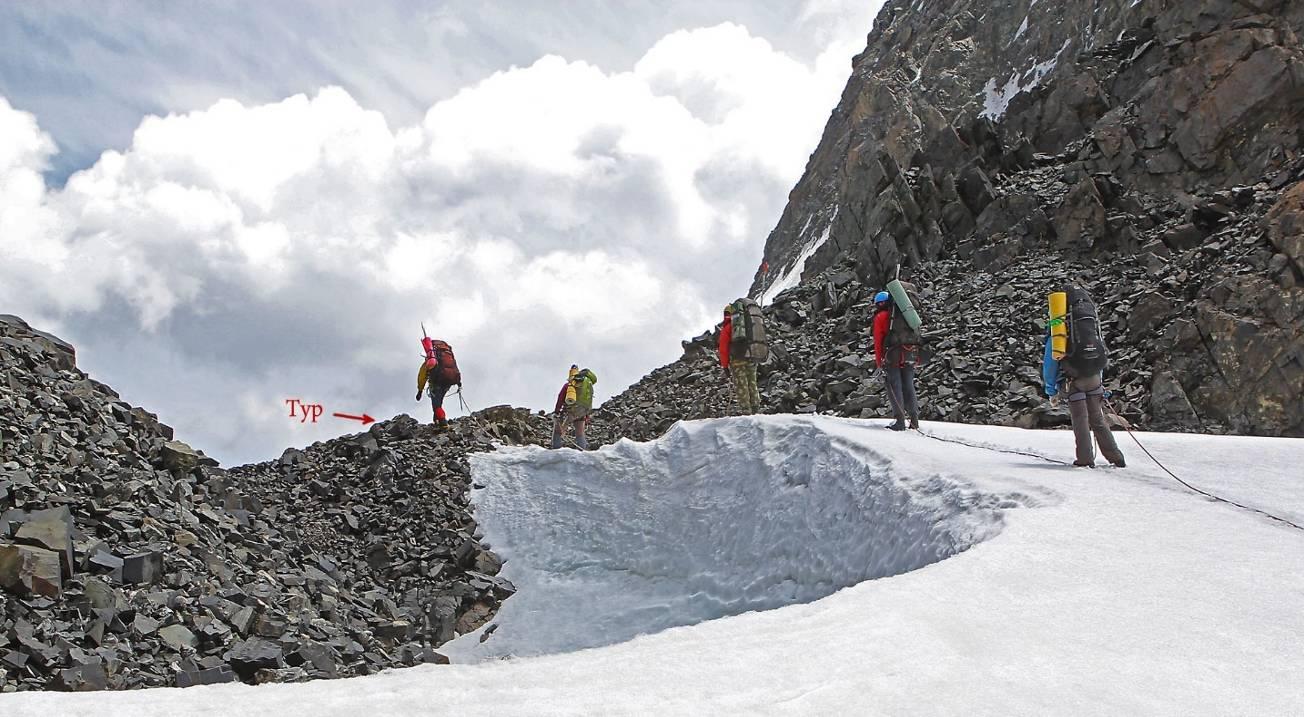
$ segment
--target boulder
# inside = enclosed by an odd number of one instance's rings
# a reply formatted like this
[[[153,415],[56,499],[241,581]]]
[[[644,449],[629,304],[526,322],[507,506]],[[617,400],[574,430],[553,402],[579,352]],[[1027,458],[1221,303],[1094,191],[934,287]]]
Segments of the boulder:
[[[1150,411],[1154,419],[1162,425],[1186,428],[1199,425],[1199,421],[1185,391],[1170,371],[1164,370],[1156,373],[1151,385],[1150,398]]]
[[[183,441],[169,440],[163,444],[161,452],[162,466],[167,470],[182,474],[191,472],[198,466],[202,456]]]
[[[283,652],[281,646],[274,642],[254,636],[236,645],[225,657],[242,680],[252,681],[259,670],[278,668],[282,666]]]
[[[27,515],[14,535],[15,542],[41,547],[58,554],[64,575],[71,576],[73,571],[73,522],[71,514],[67,506],[53,509],[34,511]]]
[[[1280,198],[1267,215],[1266,222],[1269,239],[1276,248],[1289,259],[1296,273],[1304,275],[1304,181],[1296,183],[1281,194]]]
[[[22,545],[0,545],[0,588],[21,596],[40,596],[57,599],[62,593],[62,571],[60,554],[50,550]]]
[[[59,670],[52,685],[56,690],[77,692],[106,690],[108,686],[108,679],[102,662],[97,661],[76,667]]]
[[[182,625],[174,624],[159,629],[158,634],[162,641],[174,651],[181,652],[187,649],[193,649],[198,646],[198,640],[192,631]]]
[[[184,670],[177,672],[175,678],[176,686],[182,688],[194,686],[226,683],[238,681],[238,675],[227,665],[221,665],[204,669]]]
[[[1106,234],[1105,209],[1095,183],[1088,177],[1079,181],[1062,200],[1055,214],[1054,228],[1062,246],[1089,249],[1102,240]]]
[[[957,187],[960,197],[970,214],[976,216],[982,214],[983,210],[996,198],[996,191],[988,175],[975,165],[969,165],[963,169],[959,176]]]
[[[162,577],[164,568],[162,552],[151,551],[123,557],[122,578],[124,582],[132,584],[151,584],[156,582]]]

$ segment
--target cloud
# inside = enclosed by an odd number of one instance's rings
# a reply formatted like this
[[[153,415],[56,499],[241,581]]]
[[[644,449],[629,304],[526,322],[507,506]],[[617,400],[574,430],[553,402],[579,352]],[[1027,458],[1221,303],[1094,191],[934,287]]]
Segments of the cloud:
[[[89,0],[65,0],[59,3],[4,3],[0,13],[0,95],[37,114],[62,148],[47,174],[59,185],[73,171],[87,167],[105,148],[126,149],[142,115],[190,111],[228,97],[253,106],[322,86],[341,85],[364,106],[381,111],[393,124],[412,125],[434,103],[506,66],[525,66],[547,53],[579,58],[612,71],[628,71],[650,45],[675,29],[735,22],[772,41],[782,52],[809,62],[849,27],[866,28],[876,1],[808,0],[804,3],[759,3],[754,0],[682,0],[654,3],[613,3],[608,0],[570,0],[565,3],[500,0],[490,3],[433,3],[416,0],[372,0],[366,3],[270,3],[259,0],[239,0],[207,5],[102,3]]]
[[[428,416],[429,406],[412,402],[420,323],[455,346],[474,408],[502,402],[547,408],[571,362],[595,369],[607,396],[678,354],[678,340],[710,326],[720,305],[747,286],[764,239],[815,142],[849,70],[848,56],[803,64],[735,23],[667,34],[626,72],[550,55],[491,75],[428,108],[420,122],[396,127],[337,86],[258,105],[223,99],[202,110],[143,119],[123,152],[110,151],[59,189],[47,188],[41,177],[56,148],[32,117],[0,98],[0,135],[13,138],[0,152],[0,306],[61,332],[79,346],[82,366],[174,425],[182,436],[227,462],[273,457],[286,445],[302,444],[355,428],[347,424],[301,425],[289,420],[285,398],[322,402],[331,411]]]

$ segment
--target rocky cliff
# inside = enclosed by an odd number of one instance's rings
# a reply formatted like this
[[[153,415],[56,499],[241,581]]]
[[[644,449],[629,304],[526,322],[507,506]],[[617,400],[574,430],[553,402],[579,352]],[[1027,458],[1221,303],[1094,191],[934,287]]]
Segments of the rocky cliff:
[[[773,290],[845,265],[867,286],[879,288],[895,267],[924,284],[935,322],[992,329],[942,343],[938,357],[951,366],[974,365],[997,387],[1015,379],[1036,357],[1009,355],[1004,364],[991,358],[1041,332],[1039,295],[1067,280],[1087,280],[1114,323],[1117,374],[1142,425],[1304,436],[1304,255],[1301,251],[1304,129],[1304,4],[1282,0],[954,0],[894,0],[885,4],[821,140],[764,250],[766,273],[757,275],[751,293],[773,299]],[[987,407],[980,402],[960,407],[956,418],[987,421]]]
[[[495,576],[502,562],[479,540],[470,512],[468,452],[490,449],[505,431],[487,419],[461,421],[440,434],[406,416],[374,425],[365,433],[286,452],[279,460],[229,471],[178,440],[168,426],[78,370],[72,346],[11,316],[0,316],[0,692],[48,688],[71,690],[294,680],[352,675],[442,659],[434,647],[487,621],[514,588]],[[507,433],[518,437],[541,419],[509,411],[504,416]]]

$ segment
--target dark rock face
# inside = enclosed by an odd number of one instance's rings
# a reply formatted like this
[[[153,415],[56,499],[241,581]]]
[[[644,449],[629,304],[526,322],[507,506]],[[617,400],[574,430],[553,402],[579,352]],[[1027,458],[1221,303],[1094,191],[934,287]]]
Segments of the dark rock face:
[[[757,276],[751,293],[758,294],[806,252],[805,279],[845,262],[867,286],[880,287],[899,264],[912,274],[936,277],[938,291],[967,282],[976,269],[1003,283],[1022,281],[1015,258],[1037,256],[1048,270],[1029,291],[1044,293],[1086,268],[1104,301],[1130,312],[1135,278],[1104,273],[1119,265],[1144,265],[1154,280],[1141,283],[1154,294],[1140,317],[1127,319],[1128,341],[1181,320],[1181,330],[1149,337],[1156,346],[1137,355],[1141,370],[1172,377],[1159,382],[1166,416],[1187,416],[1183,398],[1195,415],[1178,422],[1263,434],[1299,436],[1304,365],[1300,346],[1304,239],[1304,81],[1304,5],[1286,0],[1168,2],[1161,0],[1088,0],[928,3],[894,0],[884,5],[825,132],[764,250],[771,274]],[[988,342],[1019,341],[1010,331],[1028,329],[1021,315],[996,302],[982,304],[1008,319]],[[970,302],[941,305],[939,311],[968,311]],[[979,405],[962,417],[984,421]],[[1167,300],[1174,310],[1154,313]],[[1022,310],[1044,312],[1031,303]]]
[[[1298,326],[1304,322],[1304,302],[1298,291],[1281,300],[1280,284],[1258,274],[1275,256],[1257,229],[1260,214],[1279,202],[1279,192],[1260,188],[1241,217],[1226,221],[1206,244],[1178,255],[1151,238],[1143,252],[1080,260],[1063,251],[1023,252],[1019,240],[981,248],[974,241],[958,248],[959,258],[935,260],[910,271],[910,279],[920,286],[927,344],[934,357],[919,370],[918,385],[923,419],[1039,428],[1067,425],[1067,411],[1046,406],[1041,377],[1046,289],[1071,276],[1095,296],[1112,362],[1105,376],[1113,407],[1132,424],[1147,429],[1245,433],[1270,427],[1285,435],[1304,435],[1304,384],[1297,366],[1304,349]],[[758,369],[764,412],[822,413],[864,418],[890,415],[881,375],[876,372],[870,336],[873,288],[858,279],[850,259],[779,295],[764,311],[773,355]],[[676,421],[734,415],[736,408],[728,378],[717,363],[714,331],[685,342],[681,360],[659,369],[597,409],[588,434],[596,445],[625,437],[643,441],[660,435]],[[1249,325],[1237,318],[1258,305],[1271,316]]]
[[[172,430],[77,370],[72,346],[6,315],[0,326],[0,691],[51,689],[78,690],[298,680],[372,673],[384,668],[445,661],[434,648],[488,621],[515,588],[496,575],[503,561],[479,541],[470,511],[468,452],[490,450],[494,441],[542,442],[549,436],[547,419],[501,406],[489,415],[460,420],[441,433],[406,416],[373,425],[369,432],[286,452],[279,460],[228,471],[173,436]]]

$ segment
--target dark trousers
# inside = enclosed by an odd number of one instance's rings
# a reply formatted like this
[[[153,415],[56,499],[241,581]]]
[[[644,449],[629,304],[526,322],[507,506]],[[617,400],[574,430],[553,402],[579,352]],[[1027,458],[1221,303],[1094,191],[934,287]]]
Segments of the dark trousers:
[[[1105,419],[1103,408],[1104,392],[1101,374],[1097,373],[1090,376],[1068,379],[1063,390],[1067,397],[1075,440],[1076,456],[1075,463],[1079,465],[1094,465],[1095,453],[1092,441],[1093,434],[1103,456],[1111,463],[1119,464],[1124,458]]]
[[[915,385],[915,365],[907,365],[902,367],[890,366],[883,367],[889,397],[897,421],[905,421],[907,414],[912,421],[917,421],[919,415]]]

